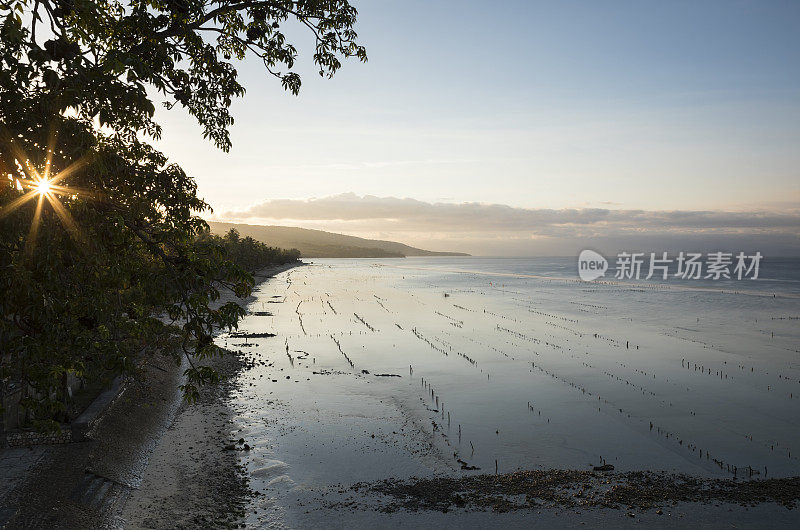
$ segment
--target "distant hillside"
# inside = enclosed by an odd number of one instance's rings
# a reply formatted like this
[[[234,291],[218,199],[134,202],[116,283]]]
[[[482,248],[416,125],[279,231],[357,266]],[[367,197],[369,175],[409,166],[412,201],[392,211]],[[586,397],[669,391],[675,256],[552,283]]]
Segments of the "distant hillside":
[[[223,234],[233,227],[243,236],[248,236],[273,246],[289,249],[296,248],[301,252],[302,257],[313,258],[372,258],[418,256],[464,256],[468,254],[449,252],[435,252],[420,249],[396,242],[368,239],[316,230],[292,227],[252,225],[217,222],[208,222],[213,233]]]

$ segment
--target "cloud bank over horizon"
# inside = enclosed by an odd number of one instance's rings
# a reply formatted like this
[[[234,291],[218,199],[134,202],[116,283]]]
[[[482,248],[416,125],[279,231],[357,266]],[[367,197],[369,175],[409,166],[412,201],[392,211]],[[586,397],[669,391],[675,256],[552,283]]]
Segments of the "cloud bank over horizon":
[[[622,250],[672,251],[687,250],[754,250],[783,255],[800,255],[800,203],[787,202],[781,209],[738,211],[667,210],[658,211],[600,208],[575,208],[555,209],[514,207],[502,204],[426,202],[410,198],[382,197],[345,193],[326,197],[309,199],[270,199],[243,210],[222,212],[213,219],[254,224],[275,224],[313,228],[371,238],[388,239],[435,250],[449,250],[488,255],[572,255],[582,248],[593,247],[612,254]]]

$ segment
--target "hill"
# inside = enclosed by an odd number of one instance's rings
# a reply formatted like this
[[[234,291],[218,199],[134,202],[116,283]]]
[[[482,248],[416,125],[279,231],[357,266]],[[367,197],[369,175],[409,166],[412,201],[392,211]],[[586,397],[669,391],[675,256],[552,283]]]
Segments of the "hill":
[[[468,254],[449,252],[437,252],[420,249],[396,242],[369,239],[317,230],[293,227],[253,225],[218,222],[208,222],[213,233],[223,234],[233,227],[243,236],[248,236],[273,246],[287,249],[296,248],[301,251],[301,257],[314,258],[371,258],[421,256],[464,256]]]

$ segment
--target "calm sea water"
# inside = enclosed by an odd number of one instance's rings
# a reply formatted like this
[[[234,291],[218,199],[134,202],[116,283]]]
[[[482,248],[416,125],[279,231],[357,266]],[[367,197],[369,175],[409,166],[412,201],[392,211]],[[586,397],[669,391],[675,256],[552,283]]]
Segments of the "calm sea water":
[[[800,475],[800,261],[788,259],[764,259],[758,280],[704,281],[622,281],[578,282],[575,259],[413,258],[402,260],[319,260],[263,283],[240,331],[278,333],[270,338],[221,337],[219,341],[253,355],[261,364],[242,376],[243,389],[237,400],[239,433],[254,447],[245,460],[254,482],[271,491],[274,507],[300,502],[314,492],[359,481],[447,473],[453,474],[547,468],[586,468],[606,462],[621,470],[649,469],[683,472],[701,476],[771,477]],[[461,460],[481,471],[462,470]]]

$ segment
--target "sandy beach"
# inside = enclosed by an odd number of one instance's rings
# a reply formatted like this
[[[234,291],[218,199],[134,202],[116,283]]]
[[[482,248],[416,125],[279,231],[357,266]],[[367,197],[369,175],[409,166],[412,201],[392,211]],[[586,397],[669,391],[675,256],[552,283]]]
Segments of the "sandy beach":
[[[94,424],[86,441],[59,445],[12,448],[0,452],[8,481],[0,503],[0,528],[185,528],[234,526],[242,516],[242,502],[248,490],[234,451],[226,450],[232,414],[227,397],[243,365],[239,356],[231,354],[213,360],[212,364],[224,377],[222,384],[203,388],[198,403],[189,405],[183,402],[178,388],[184,367],[164,357],[154,357],[144,365],[138,377],[128,380],[119,394]],[[255,275],[258,283],[291,267],[283,266],[261,270]],[[241,300],[224,291],[218,304],[234,301],[246,305],[256,298]]]
[[[199,401],[192,404],[181,402],[170,424],[153,448],[139,486],[130,496],[116,520],[124,528],[169,528],[236,527],[243,518],[246,501],[251,492],[248,488],[249,481],[236,453],[245,448],[230,436],[233,412],[230,406],[231,392],[236,388],[241,371],[247,367],[247,359],[235,352],[229,352],[222,357],[213,359],[212,365],[224,379],[219,385],[203,387]],[[255,276],[258,285],[294,266],[281,266],[261,270]],[[256,299],[254,295],[240,301],[227,291],[217,302],[218,306],[233,300],[246,307]]]

